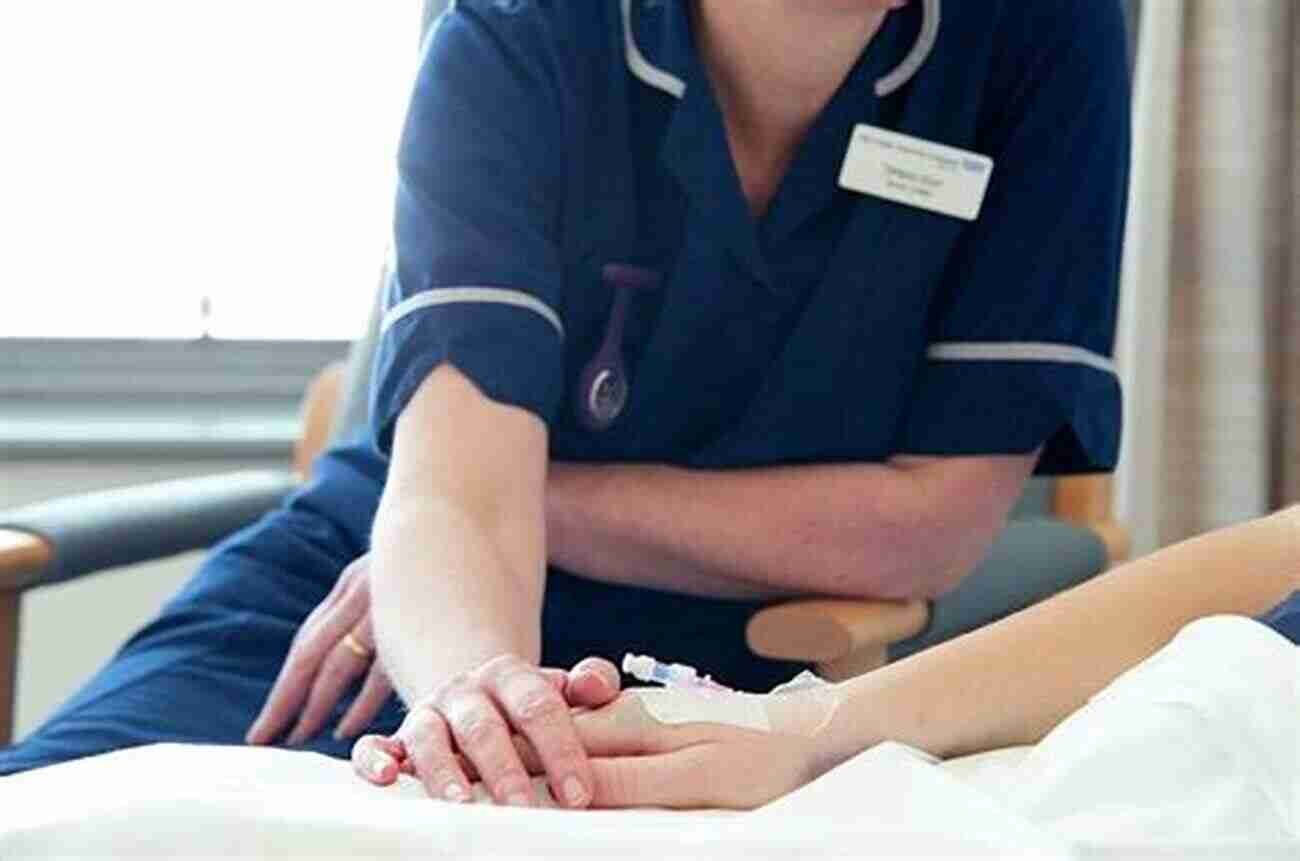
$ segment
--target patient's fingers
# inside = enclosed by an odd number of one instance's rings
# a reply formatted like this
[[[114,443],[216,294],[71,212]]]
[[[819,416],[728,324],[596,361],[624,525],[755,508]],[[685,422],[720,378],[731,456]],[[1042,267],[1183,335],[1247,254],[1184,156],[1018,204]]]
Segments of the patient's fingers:
[[[341,720],[335,732],[335,739],[342,739],[356,736],[369,725],[384,706],[392,692],[392,686],[379,663],[372,663],[369,673],[361,690]]]
[[[569,705],[596,708],[613,701],[619,694],[621,683],[620,675],[616,667],[608,660],[592,657],[581,661],[568,673],[564,693]]]
[[[539,671],[543,678],[559,692],[563,693],[569,681],[569,675],[565,671],[554,668],[540,668]]]
[[[699,724],[670,727],[681,746],[669,751],[639,756],[592,757],[592,766],[597,784],[593,807],[652,806],[674,808],[711,808],[752,809],[789,793],[816,777],[826,766],[815,745],[805,739],[720,725]]]
[[[590,756],[611,757],[666,753],[710,739],[713,731],[708,724],[666,724],[654,719],[638,695],[632,692],[624,692],[618,699],[606,706],[576,715],[574,721],[581,743]]]
[[[695,747],[669,753],[647,756],[596,758],[591,761],[596,790],[591,806],[599,808],[618,808],[648,806],[683,809],[720,805],[719,799],[706,796],[704,788],[709,782],[707,758]],[[736,780],[744,780],[744,775],[733,775]]]
[[[612,703],[593,710],[577,710],[572,714],[575,730],[588,757],[623,757],[666,753],[714,740],[717,727],[707,724],[667,724],[654,720],[635,693],[628,693]],[[520,734],[511,737],[522,762],[531,775],[546,774],[546,768],[532,743]]]
[[[616,697],[621,687],[621,677],[615,665],[604,658],[590,657],[581,661],[568,671],[555,668],[540,668],[541,675],[565,696],[571,706],[597,707],[610,701]]]
[[[583,660],[568,671],[552,668],[540,668],[541,675],[563,695],[570,706],[595,708],[610,702],[618,695],[621,684],[620,675],[612,663],[605,659],[592,657]]]

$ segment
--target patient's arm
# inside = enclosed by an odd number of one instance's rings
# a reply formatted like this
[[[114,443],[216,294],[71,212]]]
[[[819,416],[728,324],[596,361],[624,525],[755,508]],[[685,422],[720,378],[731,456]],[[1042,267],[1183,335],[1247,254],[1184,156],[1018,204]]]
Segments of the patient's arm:
[[[903,741],[943,757],[1036,742],[1120,674],[1160,650],[1187,622],[1215,614],[1260,615],[1300,588],[1300,507],[1267,518],[1224,530],[1168,548],[1000,622],[834,688],[837,697],[813,690],[765,699],[772,732],[759,732],[715,723],[659,724],[627,693],[610,706],[580,716],[575,724],[592,760],[597,806],[753,807],[786,793],[882,740]],[[744,782],[730,778],[744,772]]]
[[[1162,648],[1182,626],[1200,617],[1219,614],[1260,615],[1300,588],[1300,510],[1299,506],[1263,519],[1223,530],[1167,548],[999,622],[845,684],[842,703],[823,734],[822,749],[833,764],[885,739],[903,741],[943,757],[1035,742],[1117,676]]]

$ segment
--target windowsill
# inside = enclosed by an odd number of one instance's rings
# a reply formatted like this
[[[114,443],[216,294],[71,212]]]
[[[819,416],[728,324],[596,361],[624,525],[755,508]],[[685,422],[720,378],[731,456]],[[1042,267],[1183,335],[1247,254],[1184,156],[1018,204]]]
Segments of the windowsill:
[[[47,459],[117,459],[272,458],[287,463],[299,430],[298,409],[309,382],[320,370],[348,354],[346,342],[87,339],[0,339],[0,461]]]
[[[62,399],[58,400],[0,399],[0,461],[47,459],[112,459],[283,458],[287,464],[300,428],[297,400],[204,398],[185,401],[111,401],[101,398],[93,400]]]

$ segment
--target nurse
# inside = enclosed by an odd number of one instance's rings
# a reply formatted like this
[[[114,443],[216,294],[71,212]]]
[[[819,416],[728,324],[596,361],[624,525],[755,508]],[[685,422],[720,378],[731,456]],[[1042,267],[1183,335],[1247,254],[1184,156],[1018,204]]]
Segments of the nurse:
[[[0,756],[0,772],[152,740],[287,742],[339,756],[360,731],[399,735],[430,794],[465,798],[467,759],[501,802],[533,802],[510,732],[528,737],[565,804],[590,804],[595,780],[567,707],[598,702],[615,684],[587,663],[568,673],[538,669],[636,650],[708,666],[737,687],[765,688],[792,671],[746,653],[742,627],[761,600],[797,594],[928,598],[951,588],[986,552],[1028,474],[1109,470],[1118,450],[1119,390],[1111,359],[1128,154],[1128,88],[1122,16],[1117,2],[939,3],[934,0],[608,0],[585,4],[519,0],[461,0],[427,42],[401,146],[393,276],[372,392],[373,438],[328,453],[314,482],[278,513],[218,549],[190,585],[90,685],[23,746]]]

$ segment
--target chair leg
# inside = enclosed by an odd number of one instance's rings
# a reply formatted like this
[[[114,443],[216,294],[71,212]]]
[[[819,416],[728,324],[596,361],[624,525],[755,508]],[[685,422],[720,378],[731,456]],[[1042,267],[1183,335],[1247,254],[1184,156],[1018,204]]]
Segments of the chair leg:
[[[0,591],[0,748],[9,745],[13,739],[15,697],[17,677],[17,657],[21,599],[22,593],[18,591]]]

